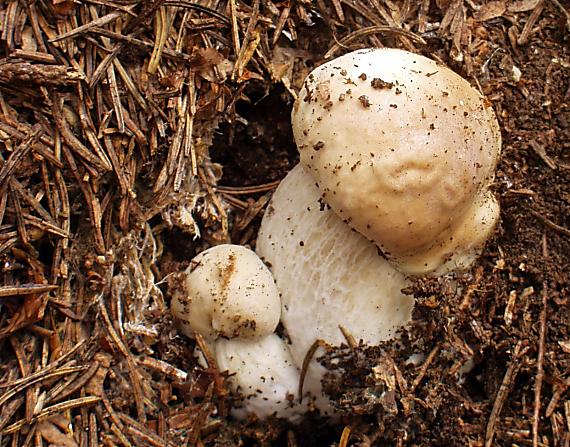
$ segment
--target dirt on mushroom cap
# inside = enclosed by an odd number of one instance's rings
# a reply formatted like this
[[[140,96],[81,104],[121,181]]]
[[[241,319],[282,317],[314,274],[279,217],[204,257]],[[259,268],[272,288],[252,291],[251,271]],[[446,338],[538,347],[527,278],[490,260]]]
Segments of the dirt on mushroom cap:
[[[501,139],[497,121],[486,100],[459,75],[427,58],[396,49],[358,50],[331,61],[317,68],[308,76],[292,114],[294,132],[303,163],[310,169],[323,193],[323,197],[340,217],[379,246],[387,256],[396,259],[427,251],[450,238],[463,215],[468,212],[475,198],[489,186],[500,151]]]

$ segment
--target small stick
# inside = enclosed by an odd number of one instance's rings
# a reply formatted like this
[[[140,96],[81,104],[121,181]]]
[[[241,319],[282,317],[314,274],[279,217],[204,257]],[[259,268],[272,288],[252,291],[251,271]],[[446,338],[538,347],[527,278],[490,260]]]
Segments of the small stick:
[[[42,131],[40,127],[37,125],[31,129],[30,133],[27,137],[12,153],[9,159],[3,163],[0,172],[0,186],[2,186],[9,176],[11,176],[21,161],[27,154],[33,145],[40,136]]]
[[[358,345],[353,335],[348,331],[348,329],[341,325],[338,325],[339,328],[344,337],[347,342],[348,345],[353,351]]]
[[[362,28],[346,36],[332,46],[324,56],[324,60],[332,57],[335,53],[351,43],[355,40],[370,36],[376,34],[394,34],[394,35],[406,37],[414,43],[424,45],[428,44],[422,37],[410,31],[404,29],[382,25],[373,26]]]
[[[540,16],[544,8],[545,4],[545,0],[540,0],[533,10],[522,31],[520,35],[517,40],[517,44],[522,46],[526,44],[531,33],[532,29]]]
[[[567,389],[570,388],[570,377],[568,377],[563,383],[559,385],[554,392],[550,402],[546,410],[545,415],[548,419],[552,416],[558,404],[560,399]],[[570,431],[570,425],[569,428]]]
[[[493,444],[493,440],[495,433],[495,427],[497,423],[499,415],[508,396],[512,384],[518,372],[522,366],[522,362],[518,361],[519,357],[523,355],[529,349],[526,347],[522,348],[522,341],[519,341],[515,347],[511,361],[508,367],[498,392],[494,403],[486,430],[485,437],[485,447],[491,447]]]
[[[56,285],[30,284],[24,284],[17,286],[0,286],[0,298],[5,297],[23,296],[31,294],[42,293],[51,291],[56,289],[59,287]]]
[[[429,367],[435,358],[439,351],[441,345],[436,345],[431,351],[428,356],[426,360],[422,365],[419,374],[413,382],[411,386],[410,393],[413,393],[417,387],[421,382],[425,376]]]
[[[256,193],[261,193],[271,191],[275,189],[279,184],[282,180],[279,180],[260,185],[250,186],[230,187],[232,186],[217,186],[213,189],[218,192],[230,195],[248,195]]]
[[[539,423],[540,417],[542,384],[544,379],[544,357],[545,347],[546,327],[548,300],[548,288],[547,281],[543,279],[542,290],[542,308],[540,316],[540,320],[539,341],[538,350],[537,369],[534,390],[535,399],[534,400],[534,407],[532,429],[532,435],[533,447],[538,447]],[[543,256],[546,260],[548,256],[546,235],[543,234],[542,246]]]
[[[349,439],[351,432],[351,430],[349,426],[345,426],[342,432],[339,442],[339,447],[347,447]]]
[[[538,212],[530,209],[530,213],[534,216],[538,218],[544,225],[558,232],[567,237],[570,237],[570,230],[555,223]]]
[[[19,385],[12,388],[0,397],[0,406],[5,403],[20,392],[33,385],[39,382],[50,379],[86,370],[88,368],[85,366],[71,366],[67,367],[63,367],[59,369],[52,372],[49,372],[40,376],[34,374],[33,380],[28,380],[19,384]],[[33,375],[24,377],[27,379]]]
[[[54,405],[46,408],[32,418],[32,422],[40,421],[54,415],[71,409],[94,404],[100,401],[102,399],[97,396],[87,396],[60,403]],[[0,433],[3,435],[11,434],[20,430],[29,423],[24,419],[22,419],[7,427]]]
[[[311,346],[307,352],[303,361],[299,382],[298,392],[299,394],[299,403],[302,403],[303,395],[304,380],[308,370],[309,364],[316,352],[319,347],[326,348],[330,346],[323,340],[317,339]]]

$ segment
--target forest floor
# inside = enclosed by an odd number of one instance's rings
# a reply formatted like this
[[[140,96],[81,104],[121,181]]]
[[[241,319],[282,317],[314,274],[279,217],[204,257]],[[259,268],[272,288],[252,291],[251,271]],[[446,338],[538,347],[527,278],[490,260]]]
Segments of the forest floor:
[[[564,0],[282,0],[140,0],[3,0],[1,4],[0,117],[0,446],[220,446],[243,445],[322,446],[570,446],[570,4]],[[338,348],[328,353],[344,371],[326,383],[341,416],[331,423],[311,413],[299,426],[280,421],[234,421],[228,414],[234,401],[221,370],[200,367],[192,355],[196,342],[179,335],[169,311],[168,275],[185,268],[195,254],[214,244],[230,242],[254,247],[262,212],[277,184],[298,161],[290,124],[290,109],[310,69],[349,50],[372,46],[398,47],[431,57],[455,70],[486,95],[496,112],[503,136],[502,154],[492,188],[501,202],[501,221],[476,265],[455,280],[464,287],[451,287],[449,278],[418,279],[410,289],[417,301],[411,331],[397,346]],[[370,399],[384,385],[374,380],[373,369],[381,364],[397,383],[391,400]],[[406,364],[407,354],[420,351],[429,353],[421,365]],[[462,382],[456,379],[459,370],[468,371]]]

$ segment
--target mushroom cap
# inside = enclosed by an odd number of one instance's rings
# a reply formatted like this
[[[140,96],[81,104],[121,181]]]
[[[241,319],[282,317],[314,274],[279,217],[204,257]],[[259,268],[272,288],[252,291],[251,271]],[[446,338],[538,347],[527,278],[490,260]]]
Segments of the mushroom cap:
[[[192,259],[190,265],[184,273],[182,287],[174,291],[171,305],[172,313],[180,321],[182,333],[193,338],[194,331],[198,332],[211,341],[220,336],[229,337],[258,337],[273,333],[279,321],[280,311],[280,301],[279,294],[271,273],[255,252],[239,245],[224,244],[212,247],[202,252]]]
[[[215,345],[216,359],[219,371],[227,371],[231,374],[229,380],[235,392],[243,395],[243,407],[233,410],[234,415],[239,418],[244,418],[250,413],[254,413],[261,418],[273,416],[295,420],[306,408],[299,405],[296,396],[300,374],[285,343],[279,336],[273,334],[265,337],[253,339],[218,339]]]
[[[291,342],[289,347],[296,365],[300,367],[309,349],[315,341],[320,339],[331,345],[340,345],[346,341],[338,325],[342,325],[355,339],[368,344],[376,344],[394,337],[398,329],[406,325],[411,318],[414,298],[402,294],[401,290],[408,285],[405,277],[388,263],[378,252],[377,247],[341,221],[320,199],[321,194],[307,169],[298,164],[281,183],[275,192],[264,216],[258,236],[256,250],[265,261],[269,262],[278,288],[281,294],[282,312],[281,321]],[[325,369],[313,361],[309,367],[304,388],[320,398],[320,381]]]
[[[492,230],[498,217],[498,205],[486,193],[496,165],[501,145],[500,129],[490,103],[464,79],[449,69],[425,57],[397,49],[367,49],[349,53],[316,68],[307,78],[292,112],[293,130],[303,165],[307,166],[318,183],[323,198],[340,218],[376,244],[401,270],[412,273],[423,273],[437,269],[457,252],[468,251],[481,244]],[[480,223],[466,221],[466,216],[477,216],[486,215],[481,229],[461,240],[453,237],[461,225],[479,229]],[[473,210],[472,206],[482,206],[491,211],[486,213]],[[481,199],[489,199],[494,203],[487,203]]]

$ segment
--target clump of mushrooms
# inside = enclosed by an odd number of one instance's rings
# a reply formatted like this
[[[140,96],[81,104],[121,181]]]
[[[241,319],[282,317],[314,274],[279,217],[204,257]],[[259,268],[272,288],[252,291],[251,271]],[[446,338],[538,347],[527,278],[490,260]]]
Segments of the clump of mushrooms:
[[[459,75],[427,58],[397,49],[368,49],[346,54],[315,69],[307,78],[292,113],[294,135],[302,162],[290,172],[277,189],[264,216],[257,241],[257,252],[270,266],[281,297],[281,320],[290,343],[279,357],[291,362],[291,374],[285,378],[275,374],[273,383],[283,379],[282,388],[260,387],[260,394],[271,400],[271,389],[290,390],[311,346],[318,338],[331,346],[344,342],[340,327],[357,339],[372,345],[391,338],[411,319],[413,299],[401,293],[408,281],[406,275],[439,275],[467,267],[473,262],[497,222],[499,211],[498,205],[489,188],[500,151],[501,140],[498,124],[490,104]],[[213,322],[200,329],[211,335],[256,337],[244,313],[228,306],[228,319],[237,318],[237,327]],[[307,366],[304,389],[314,396],[314,405],[327,413],[327,400],[321,393],[320,382],[325,369],[313,360]],[[240,339],[245,347],[231,361],[217,360],[233,374],[244,364],[259,366],[253,359],[264,350],[259,343],[255,348]],[[259,400],[246,405],[246,409],[264,416],[273,412],[257,405]],[[236,373],[235,383],[242,379],[245,388],[253,386],[254,376]],[[277,406],[276,415],[284,415],[292,409]],[[263,305],[260,301],[252,310],[257,319]],[[275,328],[276,320],[269,319],[266,328],[269,333]],[[219,343],[224,353],[232,338]],[[206,276],[192,280],[199,284]],[[197,313],[192,318],[200,319],[205,316]],[[203,323],[194,322],[193,329]]]

